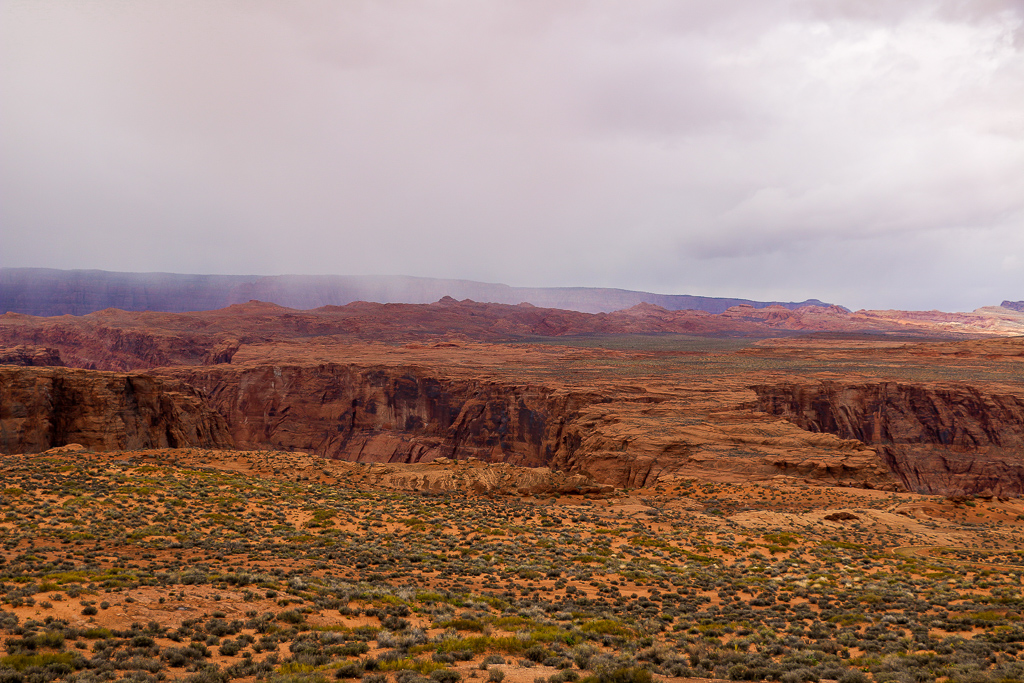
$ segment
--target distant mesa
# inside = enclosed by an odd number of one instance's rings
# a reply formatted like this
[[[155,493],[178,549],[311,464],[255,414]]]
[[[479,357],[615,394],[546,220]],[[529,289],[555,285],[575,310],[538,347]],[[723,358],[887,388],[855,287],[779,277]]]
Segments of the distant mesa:
[[[672,311],[693,309],[718,314],[740,304],[758,308],[780,306],[791,310],[807,305],[828,306],[815,298],[800,302],[765,302],[742,299],[663,294],[610,288],[566,287],[529,288],[471,281],[397,276],[283,275],[271,276],[201,275],[28,268],[0,268],[0,311],[40,316],[83,315],[111,308],[129,311],[186,312],[215,310],[256,300],[303,311],[360,302],[452,305],[464,300],[513,305],[528,305],[590,313],[608,313],[647,303]]]
[[[1024,301],[1010,301],[1006,300],[1001,303],[1001,307],[1012,310],[1020,312],[1024,312]]]

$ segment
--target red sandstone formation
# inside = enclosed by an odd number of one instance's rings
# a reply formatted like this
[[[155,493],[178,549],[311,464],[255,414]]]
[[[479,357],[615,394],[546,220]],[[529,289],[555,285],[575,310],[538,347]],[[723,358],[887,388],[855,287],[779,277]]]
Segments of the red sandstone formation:
[[[0,348],[0,365],[31,366],[39,367],[54,366],[64,366],[58,350],[53,348],[32,346],[17,346],[8,348]]]
[[[237,349],[249,344],[315,337],[361,340],[412,341],[450,337],[485,341],[602,334],[673,334],[765,337],[783,332],[835,331],[928,336],[947,331],[929,322],[876,318],[834,307],[807,306],[792,310],[777,306],[758,309],[748,306],[733,307],[718,315],[697,311],[670,311],[647,303],[612,313],[590,314],[524,305],[515,306],[458,301],[447,297],[430,305],[360,303],[301,311],[259,302],[235,305],[220,310],[195,313],[138,313],[109,309],[79,317],[42,318],[11,313],[0,315],[0,345],[45,345],[57,349],[67,365],[92,369],[131,370],[173,365],[203,365],[230,362]],[[973,332],[970,326],[959,324],[957,333]]]
[[[421,368],[327,364],[317,366],[285,365],[163,370],[207,393],[209,402],[226,420],[232,441],[237,448],[310,451],[326,457],[362,462],[405,463],[428,462],[437,458],[478,459],[537,468],[566,458],[560,453],[574,442],[565,431],[566,421],[586,399],[531,385],[504,385],[488,380],[439,378]]]
[[[212,407],[225,417],[235,447],[303,451],[341,460],[387,463],[419,463],[444,458],[551,468],[584,474],[596,481],[622,487],[643,487],[665,477],[704,476],[721,479],[769,479],[778,475],[829,484],[889,486],[887,472],[875,453],[858,442],[805,431],[752,413],[742,405],[753,394],[731,381],[682,386],[660,384],[648,390],[637,386],[517,383],[494,367],[467,372],[455,365],[475,356],[464,350],[441,359],[443,366],[429,369],[416,365],[379,364],[375,365],[290,363],[225,365],[207,368],[170,368],[159,370],[204,390]]]
[[[958,385],[925,386],[890,382],[851,385],[832,382],[808,385],[793,384],[763,385],[752,387],[758,395],[757,409],[788,419],[808,431],[832,433],[842,438],[859,440],[877,451],[894,476],[909,489],[920,493],[973,494],[988,490],[998,495],[1019,495],[1024,493],[1024,396],[985,394],[970,386]]]
[[[101,311],[84,317],[39,318],[10,314],[0,316],[0,343],[56,348],[64,362],[81,368],[144,369],[167,379],[103,372],[44,371],[6,376],[0,400],[1,449],[7,452],[37,451],[74,440],[95,449],[200,444],[307,451],[335,459],[400,464],[452,458],[548,467],[616,486],[639,487],[676,477],[740,480],[788,479],[844,486],[906,487],[934,493],[1022,492],[1019,404],[1001,397],[1024,396],[1020,380],[1021,340],[1007,338],[907,345],[899,340],[936,329],[932,322],[910,322],[828,308],[735,307],[720,315],[693,311],[669,311],[646,303],[608,315],[445,299],[429,305],[359,303],[302,312],[257,302],[201,313],[178,314]],[[823,330],[735,351],[694,351],[659,342],[655,351],[613,351],[521,343],[538,338],[613,334],[764,335]],[[944,389],[934,381],[914,384],[915,390],[889,388],[895,371],[935,377],[963,374],[991,384]],[[834,389],[762,389],[821,385],[826,378]],[[867,425],[884,424],[887,436],[876,439]],[[36,359],[37,352],[19,351],[10,357]]]
[[[113,450],[196,446],[221,447],[229,444],[223,419],[207,405],[202,396],[193,388],[180,382],[143,375],[54,368],[16,367],[0,367],[0,453],[35,453],[74,442],[94,450]]]

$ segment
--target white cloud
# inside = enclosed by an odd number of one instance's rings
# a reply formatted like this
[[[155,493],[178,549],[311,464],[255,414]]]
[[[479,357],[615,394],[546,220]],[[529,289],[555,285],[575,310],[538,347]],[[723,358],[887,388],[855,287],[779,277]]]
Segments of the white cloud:
[[[0,196],[1,264],[215,272],[383,272],[484,279],[524,285],[602,285],[699,294],[828,299],[854,306],[964,307],[1023,297],[1017,271],[998,265],[1024,254],[1018,234],[1024,214],[1024,35],[1020,6],[1012,2],[835,2],[681,3],[667,1],[538,3],[416,2],[33,2],[0,5]]]

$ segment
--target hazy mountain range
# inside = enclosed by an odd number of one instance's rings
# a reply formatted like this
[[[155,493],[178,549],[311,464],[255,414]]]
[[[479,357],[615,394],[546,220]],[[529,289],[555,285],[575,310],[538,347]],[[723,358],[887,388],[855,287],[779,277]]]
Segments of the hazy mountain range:
[[[503,304],[531,303],[536,306],[595,313],[626,309],[640,303],[650,303],[669,310],[699,310],[718,314],[733,306],[745,304],[760,308],[777,305],[792,309],[808,305],[829,306],[815,298],[800,302],[771,302],[743,299],[661,294],[610,288],[566,287],[529,288],[471,281],[399,276],[297,275],[263,276],[115,272],[98,270],[67,270],[32,268],[0,268],[0,312],[14,312],[40,316],[81,315],[109,308],[136,311],[179,312],[213,310],[237,303],[258,300],[303,310],[329,305],[344,305],[354,301],[386,303],[431,303],[445,297]]]

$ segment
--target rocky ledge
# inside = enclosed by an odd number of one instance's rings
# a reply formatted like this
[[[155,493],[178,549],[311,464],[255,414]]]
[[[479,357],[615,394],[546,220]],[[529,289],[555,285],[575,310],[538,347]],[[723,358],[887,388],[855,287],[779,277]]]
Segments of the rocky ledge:
[[[221,447],[230,444],[223,417],[208,407],[199,391],[178,381],[139,374],[53,368],[0,366],[0,453],[35,453],[75,442],[91,450],[116,450],[194,446]]]
[[[833,434],[845,439],[855,439],[873,448],[896,479],[913,492],[949,495],[988,493],[998,495],[1021,495],[1024,491],[1024,397],[1007,394],[984,393],[971,386],[950,384],[932,385],[887,382],[844,385],[836,382],[823,382],[812,384],[776,384],[751,387],[758,395],[758,410],[785,418],[805,430]]]

